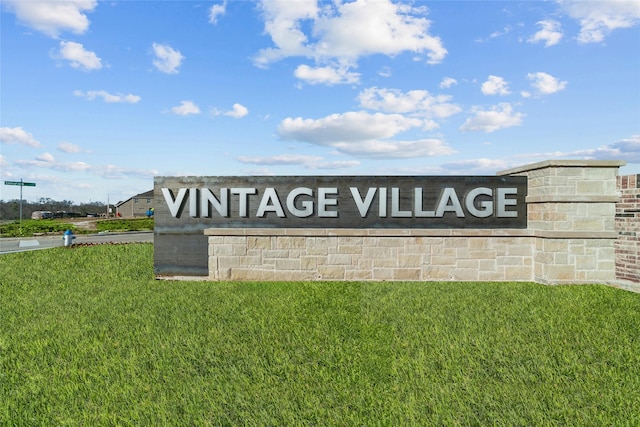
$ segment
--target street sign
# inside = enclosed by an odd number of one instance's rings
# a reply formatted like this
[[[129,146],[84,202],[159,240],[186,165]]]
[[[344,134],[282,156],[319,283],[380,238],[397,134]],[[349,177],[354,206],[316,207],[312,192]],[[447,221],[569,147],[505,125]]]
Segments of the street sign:
[[[21,228],[22,220],[22,205],[23,199],[22,194],[23,190],[22,187],[24,186],[35,187],[37,183],[25,182],[21,179],[20,181],[4,181],[5,186],[6,185],[11,185],[20,186],[20,226]]]
[[[4,181],[4,184],[7,185],[26,186],[35,187],[36,185],[36,183],[25,182],[19,181]]]

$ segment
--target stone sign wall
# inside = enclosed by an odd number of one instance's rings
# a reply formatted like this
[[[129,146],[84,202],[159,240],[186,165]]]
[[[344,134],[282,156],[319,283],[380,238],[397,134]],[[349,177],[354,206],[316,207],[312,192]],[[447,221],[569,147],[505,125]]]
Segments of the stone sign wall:
[[[526,213],[525,226],[464,226],[464,222],[440,227],[361,227],[351,222],[335,222],[325,227],[305,228],[287,223],[280,226],[236,223],[232,228],[221,222],[213,225],[200,215],[202,193],[193,206],[188,202],[189,188],[200,188],[195,181],[192,186],[177,185],[170,193],[160,188],[170,188],[170,181],[156,181],[156,206],[167,203],[167,210],[156,209],[160,226],[156,230],[156,274],[160,277],[181,275],[172,267],[163,273],[164,260],[179,265],[183,261],[191,264],[184,270],[191,275],[196,271],[210,280],[373,280],[532,281],[551,284],[589,283],[612,283],[638,280],[638,214],[638,176],[618,178],[618,170],[624,161],[555,161],[551,160],[503,171],[496,178],[505,180],[518,179],[525,181],[526,194],[520,199],[507,202],[503,211]],[[490,206],[496,213],[496,189],[481,183],[482,190],[454,190],[441,206],[450,215],[457,216],[457,205],[451,194],[463,195],[458,199],[463,215]],[[296,196],[276,202],[274,196],[283,192],[276,190],[266,200],[247,200],[246,213],[272,210],[272,215],[279,215],[278,202],[291,213],[305,215],[303,202],[315,197],[307,191],[291,189],[284,192],[299,191]],[[428,218],[435,219],[443,192],[432,191],[434,210],[424,206],[416,210],[416,192],[398,190],[414,197],[413,202],[397,201],[394,212],[428,211],[434,214]],[[374,185],[357,190],[358,199],[353,199],[355,213],[381,204],[373,199],[380,186]],[[191,219],[178,227],[166,227],[167,221],[184,214]],[[337,211],[351,201],[324,204],[324,212]],[[216,198],[218,212],[226,213],[219,189],[211,192]],[[228,194],[244,197],[253,191],[233,189]],[[483,193],[482,197],[466,205],[465,198]],[[229,216],[242,215],[241,203],[236,200],[238,213],[229,211]],[[339,191],[355,197],[349,187]],[[211,195],[205,193],[205,199],[211,201]]]
[[[253,233],[266,231],[245,232],[244,229],[265,229],[275,237],[291,229],[306,229],[313,236],[335,229],[356,229],[353,235],[360,236],[368,230],[394,229],[398,230],[459,229],[525,229],[527,225],[526,204],[527,178],[514,176],[419,176],[415,177],[381,176],[352,176],[222,177],[155,177],[154,182],[155,212],[154,269],[158,276],[187,275],[209,275],[210,260],[207,256],[207,239],[203,231],[209,228],[238,230],[230,233]],[[436,236],[444,236],[446,232],[436,232]]]
[[[619,198],[616,185],[618,169],[624,161],[567,161],[542,162],[502,172],[499,177],[526,177],[528,188],[525,205],[528,215],[526,228],[473,229],[459,228],[434,229],[418,228],[391,229],[373,228],[273,228],[245,227],[233,228],[209,227],[204,232],[208,238],[208,279],[213,280],[453,280],[534,281],[551,284],[574,283],[606,283],[616,281],[615,245],[618,235],[615,224],[616,204]]]

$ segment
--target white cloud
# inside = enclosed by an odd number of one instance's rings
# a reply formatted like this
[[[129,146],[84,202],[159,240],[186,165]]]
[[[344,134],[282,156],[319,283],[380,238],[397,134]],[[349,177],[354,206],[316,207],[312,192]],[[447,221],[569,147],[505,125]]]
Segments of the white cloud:
[[[134,177],[151,178],[159,173],[156,169],[146,169],[126,168],[113,165],[92,165],[85,162],[59,162],[49,153],[44,153],[33,160],[20,160],[15,162],[15,165],[25,169],[38,168],[48,169],[63,172],[77,172],[89,173],[109,179],[124,179]]]
[[[90,151],[85,150],[79,146],[78,145],[67,142],[61,142],[57,147],[58,150],[65,153],[86,153]]]
[[[253,169],[243,169],[241,172],[246,175],[253,176],[273,176],[277,175],[274,172],[267,168],[255,168]]]
[[[82,97],[88,100],[94,100],[99,97],[103,99],[104,102],[109,103],[129,103],[134,104],[140,101],[141,97],[136,95],[130,94],[111,94],[103,90],[82,92],[82,91],[77,90],[73,92],[75,96]]]
[[[255,157],[241,156],[237,158],[238,161],[249,164],[273,166],[287,166],[291,165],[304,167],[308,169],[344,169],[359,166],[360,162],[355,160],[343,161],[325,161],[323,157],[318,156],[283,154],[284,155],[279,155],[264,157]]]
[[[213,24],[217,24],[218,18],[226,13],[226,8],[227,2],[226,0],[221,4],[213,4],[209,10],[209,23]]]
[[[60,171],[71,172],[82,172],[91,170],[92,166],[87,163],[79,161],[80,162],[68,162],[60,163],[52,165],[52,169]]]
[[[364,108],[391,113],[408,113],[414,116],[421,116],[435,118],[445,118],[461,112],[461,108],[457,105],[449,102],[452,97],[448,95],[431,95],[427,90],[411,90],[404,93],[394,89],[388,89],[373,87],[363,90],[358,96],[360,103]]]
[[[561,31],[561,26],[559,22],[552,20],[544,20],[537,23],[542,28],[527,40],[531,43],[545,42],[545,47],[549,47],[558,44],[562,37],[563,37],[563,33]]]
[[[238,103],[234,103],[232,110],[224,111],[214,108],[211,111],[211,115],[218,116],[222,115],[231,117],[236,118],[241,118],[247,116],[249,112],[248,108]]]
[[[512,32],[512,27],[510,26],[505,26],[502,30],[496,31],[490,34],[488,37],[484,38],[479,38],[475,40],[475,42],[480,43],[484,43],[492,39],[498,38],[507,35]]]
[[[441,88],[449,88],[458,83],[456,79],[448,77],[444,77],[439,86]]]
[[[44,153],[36,157],[36,160],[43,161],[41,162],[51,163],[55,162],[55,159],[53,155],[47,152]]]
[[[300,155],[284,154],[283,155],[279,155],[264,157],[257,157],[241,156],[236,159],[243,163],[246,163],[260,165],[303,165],[320,162],[323,158],[319,156]]]
[[[92,166],[84,162],[56,162],[53,156],[40,156],[33,160],[19,160],[15,162],[16,165],[25,168],[43,168],[66,172],[84,172],[91,171]]]
[[[7,127],[2,127],[0,130],[0,141],[4,144],[26,145],[32,147],[36,148],[41,146],[40,142],[39,142],[29,133],[20,127],[11,128]]]
[[[314,29],[321,37],[315,51],[323,55],[342,58],[356,59],[362,56],[374,54],[396,55],[403,52],[426,53],[429,63],[438,63],[443,60],[447,52],[439,38],[428,35],[430,21],[421,16],[426,13],[426,8],[413,7],[406,4],[396,4],[386,0],[371,1],[358,0],[353,2],[339,4],[334,15],[323,14],[317,21]]]
[[[512,106],[508,103],[502,103],[487,110],[483,110],[477,107],[471,110],[475,115],[468,119],[460,128],[461,131],[482,131],[488,133],[501,129],[521,125],[524,114],[513,112]]]
[[[383,66],[378,73],[381,77],[383,77],[387,78],[392,76],[392,72],[390,68],[387,66]]]
[[[456,152],[443,141],[438,139],[420,139],[422,140],[404,141],[387,141],[373,140],[357,142],[339,142],[332,145],[341,153],[363,157],[386,159],[400,159],[422,157],[428,157],[448,155]]]
[[[238,103],[234,103],[233,105],[233,109],[230,111],[225,112],[224,115],[229,116],[235,118],[240,118],[244,117],[248,115],[249,111],[246,107]]]
[[[338,68],[330,66],[320,67],[313,67],[303,64],[297,67],[294,74],[297,78],[311,84],[325,84],[329,85],[340,84],[351,84],[359,82],[360,74],[358,73],[349,72],[347,67],[338,67]]]
[[[155,58],[153,61],[153,65],[161,72],[169,74],[177,74],[182,63],[185,58],[180,52],[168,45],[153,43],[152,47]]]
[[[292,56],[313,56],[313,48],[306,46],[308,39],[301,28],[303,22],[316,19],[318,10],[316,0],[299,0],[294,2],[283,0],[274,0],[272,1],[262,1],[260,5],[265,23],[265,31],[271,38],[276,47],[261,50],[255,59],[256,65],[263,66],[275,61]]]
[[[501,37],[508,34],[512,31],[512,28],[510,26],[506,26],[502,29],[504,30],[494,32],[491,34],[490,34],[489,38],[496,38]]]
[[[1,153],[0,156],[0,177],[7,178],[12,178],[14,175],[12,171],[9,167],[9,162],[6,157],[4,157]]]
[[[597,149],[583,150],[572,153],[572,155],[580,155],[585,156],[591,159],[606,160],[624,160],[630,163],[640,163],[640,135],[634,135],[629,138],[620,140],[610,144],[599,147]]]
[[[640,0],[618,0],[596,1],[572,0],[560,0],[559,3],[564,11],[572,18],[578,21],[581,27],[577,40],[581,43],[587,43],[600,42],[614,30],[624,28],[630,28],[640,23]]]
[[[183,100],[180,105],[171,108],[171,112],[177,115],[185,116],[192,115],[196,115],[201,113],[200,108],[195,104],[191,101],[187,100]]]
[[[78,68],[86,71],[97,70],[102,68],[101,60],[94,52],[86,50],[82,44],[69,41],[60,41],[60,48],[58,52],[59,57],[68,61],[73,68]]]
[[[357,76],[348,69],[355,67],[360,57],[378,54],[393,56],[406,52],[424,55],[428,63],[440,63],[448,53],[440,39],[429,34],[430,21],[424,17],[427,11],[426,7],[416,7],[406,4],[395,4],[388,0],[342,2],[328,3],[319,8],[315,0],[299,0],[294,2],[283,0],[265,0],[260,3],[265,25],[265,33],[270,36],[274,46],[260,51],[253,60],[257,66],[264,66],[287,57],[304,57],[314,59],[319,66],[313,68],[306,66],[297,69],[297,76],[316,83],[336,84],[336,79],[341,76],[340,82],[347,82]],[[328,69],[327,64],[334,64]]]
[[[97,0],[39,1],[14,0],[5,0],[3,2],[10,11],[14,12],[20,22],[29,27],[41,32],[50,37],[57,38],[62,31],[69,31],[75,34],[83,34],[89,28],[89,21],[85,13],[93,11],[97,5]]]
[[[450,172],[457,173],[461,172],[466,175],[482,173],[489,174],[494,174],[498,171],[508,169],[511,165],[503,159],[498,159],[478,158],[480,159],[462,160],[464,161],[451,162],[441,165],[442,168]]]
[[[510,94],[507,83],[502,77],[490,75],[487,80],[481,86],[481,90],[483,94],[488,95],[506,95]]]
[[[640,135],[632,135],[631,137],[619,140],[610,144],[603,145],[597,148],[571,151],[565,152],[560,151],[550,152],[542,152],[525,154],[514,156],[518,158],[532,159],[567,158],[580,158],[590,160],[624,160],[630,163],[640,163]]]
[[[339,152],[362,157],[381,158],[407,158],[450,154],[455,152],[442,141],[435,139],[424,139],[409,141],[395,141],[389,139],[404,131],[423,126],[425,122],[421,119],[412,118],[397,114],[370,113],[361,111],[341,114],[335,114],[319,119],[288,118],[282,121],[278,127],[278,134],[284,140],[292,140],[335,148]]]
[[[160,173],[154,169],[148,169],[126,168],[113,165],[104,165],[100,166],[92,167],[92,172],[107,179],[126,179],[134,177],[151,179]]]
[[[566,88],[567,82],[565,81],[560,81],[556,78],[547,73],[541,72],[534,73],[529,73],[526,78],[531,81],[531,85],[536,89],[538,93],[546,95],[555,93],[562,90]]]
[[[359,166],[360,162],[356,160],[351,160],[347,161],[324,161],[318,162],[314,164],[310,164],[306,165],[307,168],[314,169],[346,169]]]
[[[399,133],[422,125],[423,121],[419,119],[409,118],[399,114],[385,114],[379,113],[371,114],[360,110],[360,112],[349,112],[341,114],[335,114],[319,119],[287,118],[282,121],[278,127],[278,133],[283,140],[291,140],[304,141],[314,144],[332,146],[337,142],[371,140],[381,138],[389,138]]]

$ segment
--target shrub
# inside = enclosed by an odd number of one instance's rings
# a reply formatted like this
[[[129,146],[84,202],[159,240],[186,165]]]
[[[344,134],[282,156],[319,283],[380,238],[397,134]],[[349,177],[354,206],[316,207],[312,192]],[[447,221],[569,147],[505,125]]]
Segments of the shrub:
[[[141,218],[139,219],[119,219],[101,220],[96,223],[96,229],[99,231],[129,231],[154,230],[154,220],[150,218]]]
[[[0,235],[3,237],[28,237],[38,233],[62,233],[67,230],[71,230],[75,233],[77,230],[75,226],[71,224],[52,220],[23,220],[21,224],[17,221],[0,225]]]

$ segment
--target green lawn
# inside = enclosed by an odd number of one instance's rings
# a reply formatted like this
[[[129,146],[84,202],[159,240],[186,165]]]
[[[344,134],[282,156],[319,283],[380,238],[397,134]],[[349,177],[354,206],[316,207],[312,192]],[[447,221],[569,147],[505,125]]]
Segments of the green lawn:
[[[292,425],[343,426],[466,425],[593,425],[640,425],[640,295],[603,286],[550,287],[527,283],[382,283],[378,282],[236,283],[154,281],[152,275],[153,245],[137,244],[53,249],[0,256],[0,425],[21,426],[96,425],[142,426],[209,425],[287,426]]]

